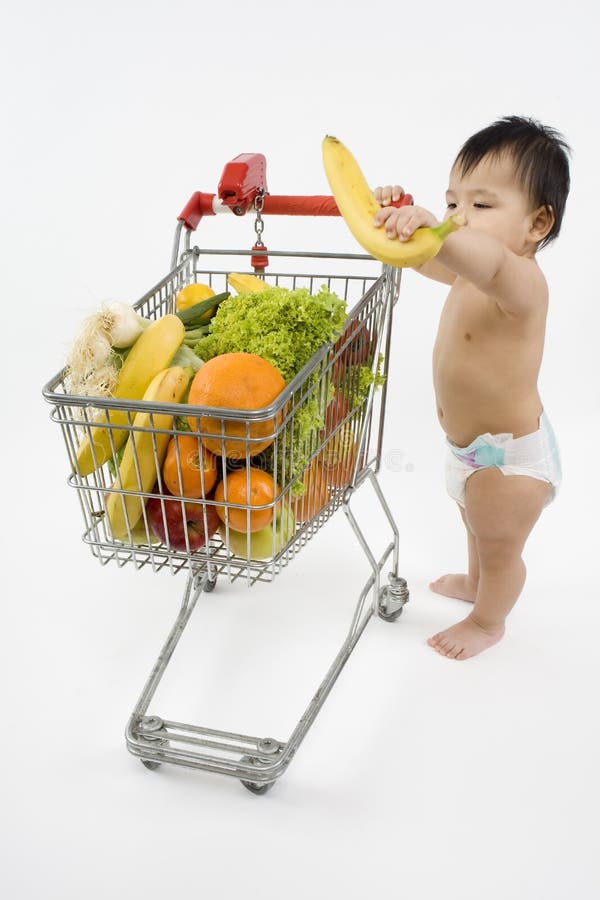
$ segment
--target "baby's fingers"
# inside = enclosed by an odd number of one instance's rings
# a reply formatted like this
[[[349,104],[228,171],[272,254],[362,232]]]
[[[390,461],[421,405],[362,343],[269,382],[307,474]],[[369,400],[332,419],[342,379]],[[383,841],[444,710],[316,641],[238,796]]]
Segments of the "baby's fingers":
[[[393,231],[395,227],[393,223],[387,221],[394,218],[398,211],[397,207],[386,206],[377,211],[374,217],[373,223],[376,228],[387,222],[386,231],[390,227]]]
[[[397,231],[398,237],[401,241],[410,239],[416,230],[423,227],[434,227],[439,224],[434,216],[427,210],[421,207],[402,207],[405,212],[405,216],[397,222]]]
[[[377,226],[385,223],[385,230],[387,237],[393,239],[397,237],[400,241],[409,239],[417,228],[422,224],[419,215],[414,213],[412,207],[388,207],[378,211],[374,218],[374,225]]]
[[[418,228],[422,226],[423,223],[418,213],[418,212],[409,214],[405,220],[397,224],[397,232],[399,240],[402,241],[408,240]]]
[[[404,189],[398,185],[388,186],[382,187],[377,187],[374,192],[375,200],[382,206],[388,206],[391,202],[395,202],[401,199],[404,194]]]

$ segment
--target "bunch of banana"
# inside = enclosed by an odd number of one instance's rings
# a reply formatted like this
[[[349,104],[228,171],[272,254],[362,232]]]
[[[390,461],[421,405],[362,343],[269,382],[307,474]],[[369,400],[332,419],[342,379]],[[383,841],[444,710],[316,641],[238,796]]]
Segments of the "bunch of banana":
[[[141,400],[155,375],[169,365],[184,338],[184,324],[178,316],[169,314],[151,323],[137,339],[124,361],[120,370],[114,396],[118,399]],[[90,426],[89,433],[85,435],[77,451],[77,471],[82,476],[87,476],[111,458],[114,446],[115,451],[122,445],[127,437],[128,431],[117,426],[128,426],[128,415],[125,410],[111,409],[104,412],[101,418]]]
[[[147,412],[136,413],[133,425],[133,430],[126,445],[112,492],[106,496],[106,510],[114,539],[128,540],[137,524],[141,518],[146,498],[140,495],[153,489],[164,460],[171,435],[167,431],[173,427],[173,415]],[[160,372],[154,377],[143,396],[143,400],[154,403],[180,403],[189,384],[189,374],[183,367],[173,366]]]
[[[452,216],[435,228],[418,228],[409,240],[403,242],[388,238],[384,227],[376,228],[372,221],[380,207],[367,183],[359,166],[354,157],[341,141],[331,136],[325,136],[322,147],[324,168],[335,200],[342,216],[357,241],[370,255],[388,265],[396,267],[418,267],[436,255],[448,234],[460,227],[460,220]]]
[[[267,290],[269,286],[265,281],[251,274],[230,273],[227,280],[230,286],[236,290],[238,294],[263,291]]]

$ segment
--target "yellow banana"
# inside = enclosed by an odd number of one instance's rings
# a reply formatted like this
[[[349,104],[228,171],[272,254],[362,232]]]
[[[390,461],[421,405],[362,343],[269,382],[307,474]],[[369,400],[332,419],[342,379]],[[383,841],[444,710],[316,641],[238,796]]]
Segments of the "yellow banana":
[[[337,206],[348,227],[360,245],[375,258],[388,265],[399,267],[418,267],[436,255],[448,234],[460,227],[461,222],[458,217],[451,217],[436,227],[417,229],[408,241],[403,242],[388,238],[384,227],[376,228],[373,223],[376,212],[381,208],[368,185],[356,160],[342,142],[331,136],[325,136],[322,147],[324,168]]]
[[[269,286],[265,281],[251,274],[230,273],[228,276],[228,284],[232,287],[240,294],[267,290]]]
[[[151,323],[138,338],[126,358],[119,373],[117,384],[114,394],[114,398],[136,400],[141,399],[155,375],[168,366],[184,338],[185,328],[178,316],[169,314]],[[77,451],[77,472],[83,476],[88,475],[107,461],[112,455],[111,437],[115,450],[121,446],[127,437],[128,432],[119,428],[103,427],[105,423],[114,426],[127,426],[128,418],[126,410],[107,410],[90,428],[93,447],[87,434],[85,435]]]
[[[173,416],[169,414],[140,412],[135,415],[133,425],[134,429],[127,442],[119,468],[118,476],[113,485],[114,491],[139,491],[147,493],[153,488],[163,463],[170,437],[169,433],[159,433],[172,427]],[[134,529],[141,517],[146,497],[133,494],[109,493],[106,499],[106,510],[114,539],[128,540]],[[159,372],[152,381],[143,396],[143,400],[155,403],[177,403],[181,401],[189,382],[189,376],[183,367],[175,366]]]

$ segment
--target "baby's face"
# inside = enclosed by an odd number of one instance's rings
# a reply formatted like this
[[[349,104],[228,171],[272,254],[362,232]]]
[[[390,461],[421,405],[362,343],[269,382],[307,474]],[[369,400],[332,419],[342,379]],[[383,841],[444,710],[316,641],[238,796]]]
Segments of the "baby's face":
[[[514,252],[521,254],[528,252],[531,243],[528,237],[532,211],[529,200],[515,176],[513,160],[505,154],[498,158],[485,156],[467,175],[461,175],[456,166],[450,173],[449,188],[446,196],[447,206],[446,217],[459,212],[465,216],[467,226],[487,233],[499,239]]]

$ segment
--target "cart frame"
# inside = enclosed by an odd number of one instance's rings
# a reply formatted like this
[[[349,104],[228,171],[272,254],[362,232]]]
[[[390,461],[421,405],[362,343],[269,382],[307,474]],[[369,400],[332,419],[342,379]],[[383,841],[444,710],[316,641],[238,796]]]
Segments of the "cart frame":
[[[101,506],[107,487],[106,478],[95,472],[92,478],[81,478],[76,466],[76,435],[82,421],[91,427],[90,399],[66,394],[64,369],[43,388],[44,397],[53,407],[52,418],[60,424],[73,471],[68,480],[77,491],[86,525],[84,539],[101,562],[134,563],[139,567],[149,564],[155,571],[167,567],[173,572],[187,571],[187,580],[179,613],[126,725],[126,748],[152,770],[165,763],[232,776],[255,794],[265,793],[285,771],[309,729],[372,615],[389,622],[397,620],[410,596],[406,580],[398,574],[399,532],[377,478],[381,460],[393,311],[399,293],[401,270],[384,266],[378,276],[276,272],[266,277],[276,284],[310,284],[325,278],[330,286],[343,281],[347,293],[351,277],[362,287],[361,295],[348,314],[347,322],[369,315],[378,334],[373,359],[383,350],[384,371],[375,456],[370,458],[367,444],[373,417],[375,387],[372,383],[362,409],[354,418],[358,449],[350,477],[334,492],[326,509],[317,511],[266,563],[231,556],[222,543],[208,542],[202,550],[194,552],[188,547],[178,552],[164,546],[138,545],[110,538]],[[341,506],[370,565],[371,574],[360,592],[348,631],[338,653],[287,741],[216,730],[175,721],[147,713],[151,702],[201,594],[213,590],[219,574],[226,571],[231,582],[245,573],[249,584],[273,577]],[[175,290],[195,279],[202,271],[211,281],[225,278],[231,269],[199,269],[203,254],[218,258],[250,255],[248,251],[202,250],[190,246],[188,227],[184,249],[180,251],[182,222],[176,229],[171,271],[134,305],[140,313],[157,317],[173,309]],[[319,381],[330,377],[335,348],[327,344],[319,350],[270,407],[254,412],[218,409],[211,411],[222,418],[244,415],[249,422],[274,418],[294,401],[311,375],[319,374]],[[393,538],[378,557],[369,545],[350,505],[356,490],[369,481],[391,528]],[[180,404],[156,404],[108,399],[94,401],[94,408],[127,410],[129,431],[134,431],[134,413],[146,408],[151,414],[198,415],[198,408]],[[324,261],[337,260],[373,261],[369,255],[286,251],[269,251],[270,256]],[[268,253],[260,241],[252,250],[252,261]],[[387,562],[390,566],[387,583],[382,583],[382,571]],[[315,446],[312,458],[323,449]]]

